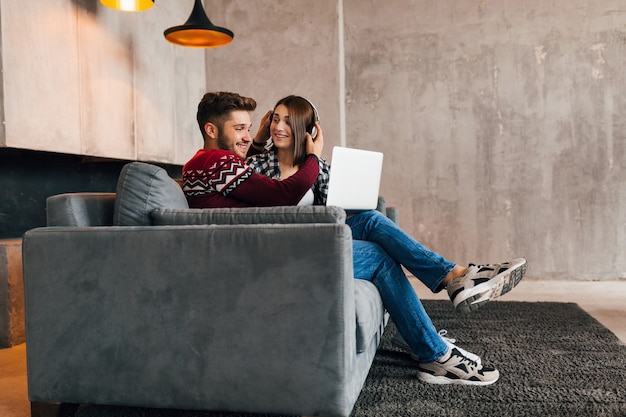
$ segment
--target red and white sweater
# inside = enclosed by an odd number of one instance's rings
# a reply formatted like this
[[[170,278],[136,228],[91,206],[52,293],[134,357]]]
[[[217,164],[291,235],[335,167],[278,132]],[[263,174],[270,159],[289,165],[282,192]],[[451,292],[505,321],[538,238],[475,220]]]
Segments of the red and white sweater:
[[[208,150],[201,149],[183,166],[183,190],[191,208],[238,207],[296,205],[315,182],[319,173],[319,165],[318,158],[314,155],[309,155],[304,164],[297,173],[282,181],[275,180],[256,173],[237,155],[229,151],[212,149]]]

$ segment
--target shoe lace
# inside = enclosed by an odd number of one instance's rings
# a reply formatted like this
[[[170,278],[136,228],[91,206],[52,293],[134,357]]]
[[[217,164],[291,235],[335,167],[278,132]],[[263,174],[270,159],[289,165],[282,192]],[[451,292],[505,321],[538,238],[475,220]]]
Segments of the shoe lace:
[[[456,339],[448,337],[445,336],[449,333],[448,332],[446,329],[440,329],[438,333],[441,337],[445,339],[451,343],[454,344],[456,343]]]
[[[495,269],[497,266],[497,264],[475,264],[471,263],[467,265],[470,267],[474,267],[479,271],[484,268]]]
[[[479,364],[475,361],[469,358],[459,351],[457,350],[459,349],[454,349],[456,352],[456,356],[458,356],[459,357],[461,362],[467,362],[471,367],[475,369],[479,368]]]

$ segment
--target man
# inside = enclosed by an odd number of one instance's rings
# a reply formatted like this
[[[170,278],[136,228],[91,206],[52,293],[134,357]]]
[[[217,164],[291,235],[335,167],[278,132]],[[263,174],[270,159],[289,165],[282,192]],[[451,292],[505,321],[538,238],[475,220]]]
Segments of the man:
[[[521,279],[525,271],[526,261],[522,258],[502,264],[462,267],[427,249],[378,212],[368,211],[352,216],[349,220],[353,235],[354,278],[369,280],[377,287],[386,308],[403,338],[398,338],[398,342],[406,346],[418,364],[418,378],[429,383],[448,384],[488,385],[497,381],[500,373],[492,367],[482,364],[479,357],[455,346],[451,340],[443,338],[436,330],[401,267],[420,271],[414,274],[434,292],[447,288],[454,305],[471,305],[475,308],[507,292]],[[256,108],[255,100],[232,93],[218,92],[205,94],[198,107],[197,120],[204,139],[204,146],[183,168],[183,187],[191,208],[295,205],[314,183],[319,172],[319,159],[323,146],[323,134],[318,122],[316,140],[307,134],[307,157],[302,167],[284,181],[274,180],[255,173],[245,164],[244,159],[251,144],[249,132],[251,124],[249,112]]]

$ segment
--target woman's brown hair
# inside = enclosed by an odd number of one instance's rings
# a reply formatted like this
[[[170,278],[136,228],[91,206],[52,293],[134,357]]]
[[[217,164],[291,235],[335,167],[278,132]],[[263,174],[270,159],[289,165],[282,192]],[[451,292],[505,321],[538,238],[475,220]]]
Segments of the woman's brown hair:
[[[290,95],[278,101],[275,106],[274,109],[280,105],[283,105],[287,108],[292,134],[294,138],[294,166],[301,166],[304,162],[307,156],[306,151],[306,135],[308,127],[314,125],[316,118],[316,111],[310,101],[300,96]]]

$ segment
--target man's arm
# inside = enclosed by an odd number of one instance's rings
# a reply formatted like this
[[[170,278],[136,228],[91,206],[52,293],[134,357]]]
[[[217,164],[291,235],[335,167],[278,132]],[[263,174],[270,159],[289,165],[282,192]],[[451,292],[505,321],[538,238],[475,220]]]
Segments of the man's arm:
[[[303,166],[293,175],[286,179],[281,181],[269,178],[263,175],[255,173],[249,166],[250,174],[238,184],[230,189],[228,193],[228,197],[236,199],[252,206],[265,206],[296,205],[311,187],[315,182],[319,173],[319,164],[317,156],[311,154],[307,158]]]

